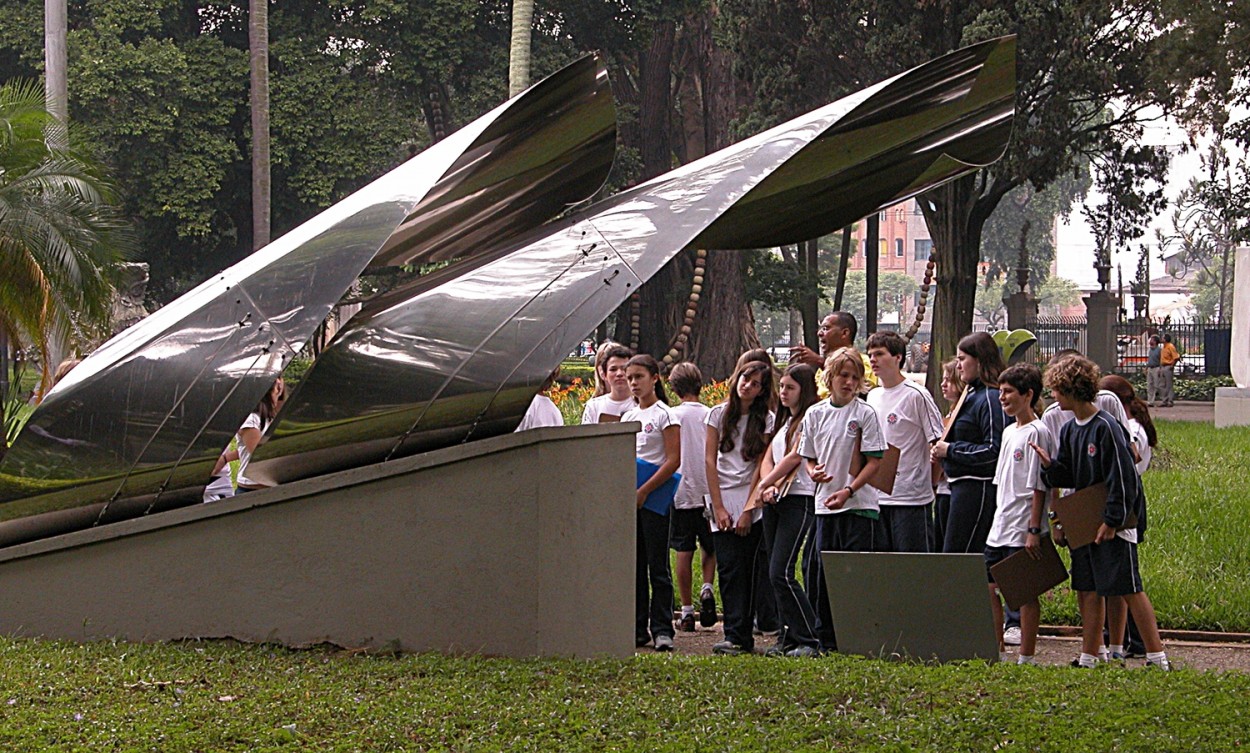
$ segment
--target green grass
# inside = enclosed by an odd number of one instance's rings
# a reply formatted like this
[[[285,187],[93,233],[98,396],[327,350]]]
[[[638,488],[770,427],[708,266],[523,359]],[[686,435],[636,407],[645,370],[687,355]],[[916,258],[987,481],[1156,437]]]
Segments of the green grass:
[[[1250,426],[1218,429],[1208,424],[1171,421],[1158,421],[1159,446],[1150,470],[1143,476],[1148,502],[1148,532],[1140,551],[1140,567],[1145,587],[1154,604],[1160,624],[1163,628],[1250,632],[1250,502],[1247,471],[1250,467]],[[1043,603],[1043,622],[1049,624],[1079,624],[1074,596],[1065,585],[1049,594]]]
[[[1092,672],[973,663],[924,667],[840,656],[809,661],[649,655],[625,660],[514,660],[424,655],[393,658],[317,650],[299,652],[221,642],[150,645],[97,643],[85,645],[1,639],[0,652],[0,749],[15,751],[157,750],[161,751],[536,750],[991,750],[1003,748],[1074,751],[1230,749],[1250,744],[1250,723],[1243,707],[1250,692],[1250,676],[1238,673],[1160,672],[1106,668]]]

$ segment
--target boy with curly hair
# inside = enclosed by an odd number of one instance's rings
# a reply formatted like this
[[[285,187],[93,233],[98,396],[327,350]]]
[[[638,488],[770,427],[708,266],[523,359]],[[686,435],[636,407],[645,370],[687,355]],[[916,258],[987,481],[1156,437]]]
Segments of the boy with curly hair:
[[[1147,666],[1171,669],[1158,632],[1154,609],[1143,587],[1138,567],[1137,530],[1124,527],[1131,514],[1141,516],[1146,501],[1125,433],[1115,419],[1094,404],[1101,374],[1096,364],[1076,354],[1060,359],[1045,372],[1045,384],[1063,409],[1073,411],[1075,418],[1062,427],[1055,456],[1034,442],[1031,446],[1041,461],[1043,478],[1049,487],[1079,490],[1103,481],[1108,489],[1103,521],[1093,543],[1072,551],[1072,588],[1077,591],[1082,624],[1082,653],[1076,664],[1090,669],[1096,665],[1104,620],[1104,597],[1122,596],[1139,628],[1147,650]]]

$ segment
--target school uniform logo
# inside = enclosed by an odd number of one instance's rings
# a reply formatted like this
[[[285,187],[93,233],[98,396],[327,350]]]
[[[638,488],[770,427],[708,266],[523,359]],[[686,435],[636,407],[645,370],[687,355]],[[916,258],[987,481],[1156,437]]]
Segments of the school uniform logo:
[[[892,425],[897,423],[899,419],[897,413],[892,412],[887,415],[887,422]]]
[[[1020,462],[1024,459],[1024,454],[1022,449],[1016,448],[1013,453],[1013,458],[1015,462]]]
[[[859,428],[859,424],[857,420],[851,419],[847,424],[847,434],[854,434],[858,432]]]
[[[644,427],[644,432],[649,433],[654,431],[654,423],[647,423]]]
[[[1097,446],[1093,443],[1089,443],[1087,449],[1087,453],[1090,458],[1095,457],[1097,453]]]

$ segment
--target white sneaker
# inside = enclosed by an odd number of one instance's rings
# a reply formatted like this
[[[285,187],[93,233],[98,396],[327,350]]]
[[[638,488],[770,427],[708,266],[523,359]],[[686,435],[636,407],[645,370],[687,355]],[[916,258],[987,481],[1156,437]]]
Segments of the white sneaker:
[[[1005,629],[1003,637],[1005,645],[1018,646],[1021,644],[1021,628],[1013,626]]]

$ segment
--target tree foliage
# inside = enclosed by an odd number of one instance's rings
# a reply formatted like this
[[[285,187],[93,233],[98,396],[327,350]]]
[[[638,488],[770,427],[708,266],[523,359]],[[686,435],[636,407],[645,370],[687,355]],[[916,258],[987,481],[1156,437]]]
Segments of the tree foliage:
[[[106,330],[111,312],[113,290],[108,268],[132,250],[127,224],[115,207],[113,186],[71,130],[69,148],[52,147],[47,136],[54,120],[45,109],[43,88],[34,82],[17,80],[0,85],[0,341],[20,347],[33,348],[46,355],[52,347],[59,350],[76,337],[85,339]],[[56,365],[43,358],[42,379],[45,389]],[[0,356],[0,372],[8,368]]]

